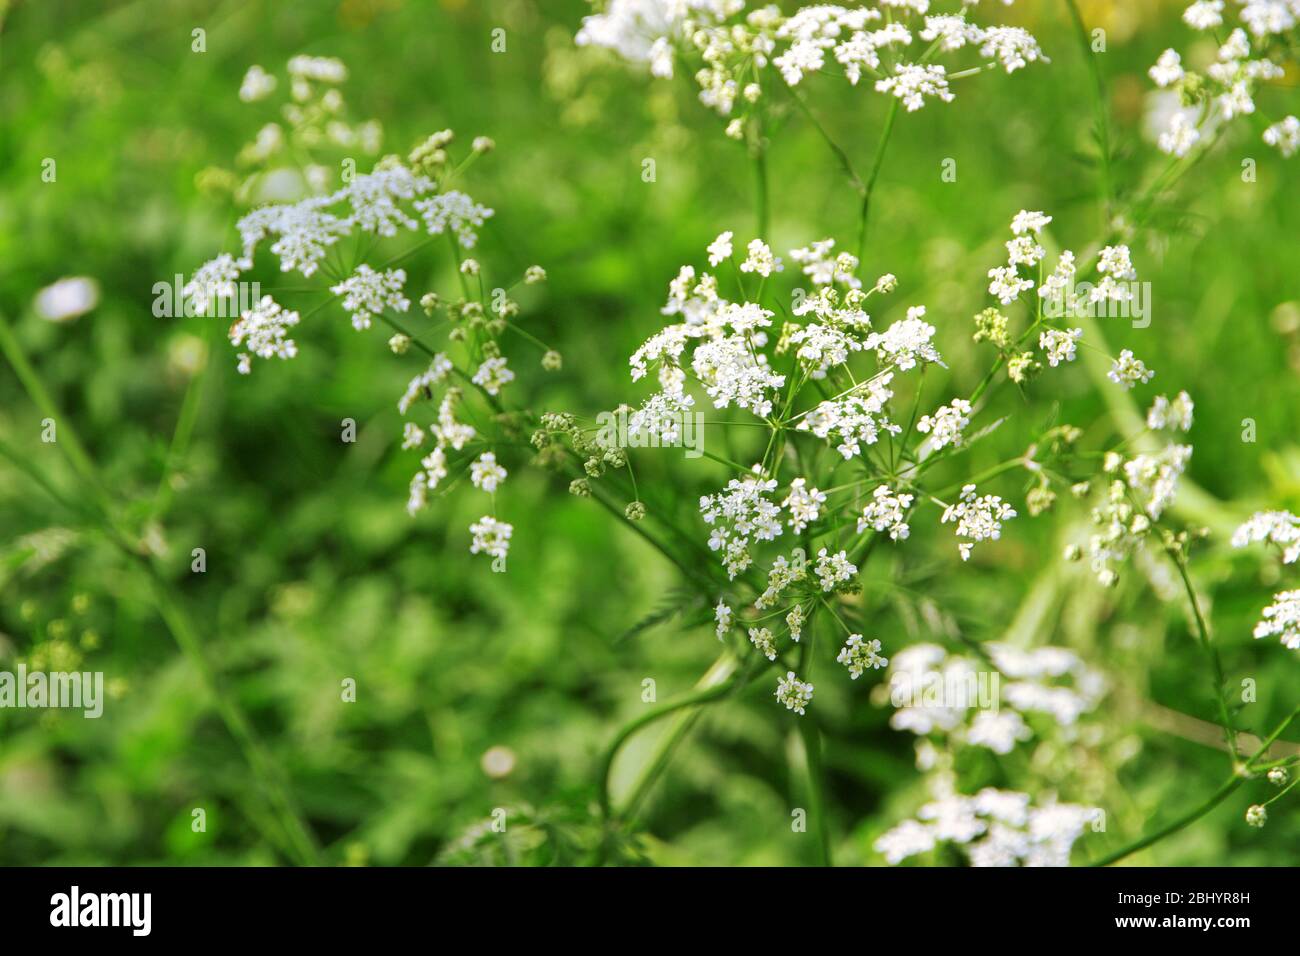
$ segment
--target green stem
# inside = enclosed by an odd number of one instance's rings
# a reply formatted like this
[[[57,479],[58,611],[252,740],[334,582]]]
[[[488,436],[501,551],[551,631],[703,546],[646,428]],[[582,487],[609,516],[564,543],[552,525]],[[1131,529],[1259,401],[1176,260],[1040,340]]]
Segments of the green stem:
[[[1084,57],[1093,80],[1093,101],[1099,154],[1099,183],[1105,221],[1108,227],[1113,199],[1113,189],[1110,162],[1111,156],[1105,85],[1096,56],[1092,49],[1087,29],[1075,0],[1065,0],[1071,15]]]
[[[899,102],[896,98],[891,101],[863,194],[859,220],[858,255],[860,264],[865,259],[867,228],[869,218],[871,199],[882,167],[887,145],[893,129],[899,106]]]

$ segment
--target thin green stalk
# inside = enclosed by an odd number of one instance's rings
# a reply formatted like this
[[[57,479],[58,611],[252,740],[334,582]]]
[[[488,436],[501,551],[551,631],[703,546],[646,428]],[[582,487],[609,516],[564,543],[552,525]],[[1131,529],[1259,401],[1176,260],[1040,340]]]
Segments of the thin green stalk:
[[[1272,733],[1266,738],[1253,756],[1230,777],[1202,804],[1163,827],[1108,855],[1092,864],[1098,867],[1110,865],[1154,844],[1191,824],[1212,810],[1242,785],[1253,771],[1255,764],[1286,729],[1300,714],[1300,706],[1276,727]]]
[[[894,97],[891,101],[864,190],[859,219],[858,258],[860,263],[865,260],[867,230],[871,201],[876,183],[880,174],[886,150],[895,123],[900,101]]]
[[[1229,751],[1235,764],[1240,760],[1235,727],[1225,701],[1224,690],[1226,681],[1221,659],[1217,648],[1211,641],[1208,628],[1188,572],[1185,559],[1177,550],[1168,547],[1167,551],[1176,567],[1191,605],[1200,643],[1211,663],[1214,677],[1214,694],[1218,707],[1223,730]]]

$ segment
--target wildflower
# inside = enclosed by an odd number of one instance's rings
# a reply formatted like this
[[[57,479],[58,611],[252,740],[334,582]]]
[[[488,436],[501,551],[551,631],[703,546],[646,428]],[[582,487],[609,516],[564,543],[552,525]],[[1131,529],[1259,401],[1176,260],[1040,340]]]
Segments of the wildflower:
[[[426,437],[424,430],[417,425],[411,422],[405,422],[403,429],[403,439],[401,447],[403,451],[422,446]]]
[[[255,64],[249,67],[241,83],[239,94],[239,99],[244,102],[249,103],[263,99],[274,91],[277,82],[275,77],[267,72],[260,66]]]
[[[1017,513],[997,495],[977,496],[975,484],[967,484],[962,489],[959,502],[946,508],[941,517],[941,523],[956,521],[955,535],[971,540],[957,544],[962,561],[968,560],[975,542],[1000,538],[1002,521],[1016,517]]]
[[[1175,495],[1178,481],[1192,453],[1192,447],[1184,445],[1171,445],[1159,453],[1138,455],[1124,464],[1124,472],[1129,488],[1136,492],[1139,498],[1146,500],[1145,510],[1152,520],[1158,520]]]
[[[1074,360],[1076,353],[1076,344],[1082,337],[1082,328],[1074,328],[1069,330],[1047,329],[1040,333],[1039,340],[1039,346],[1046,354],[1047,360],[1050,366],[1056,367],[1063,362],[1069,362]]]
[[[481,154],[492,151],[495,147],[495,141],[489,137],[485,136],[478,136],[473,139],[471,146],[473,152]]]
[[[790,514],[789,523],[793,533],[798,534],[819,517],[820,508],[826,501],[826,494],[815,488],[809,488],[805,478],[797,478],[791,481],[789,495],[782,503],[782,507],[787,508]]]
[[[793,671],[788,671],[785,677],[779,679],[774,697],[788,709],[800,715],[804,715],[806,706],[812,701],[814,688],[812,684],[800,681]]]
[[[1300,561],[1300,517],[1285,511],[1256,512],[1234,532],[1231,543],[1236,548],[1244,547],[1253,542],[1267,541],[1278,546],[1283,552],[1283,562],[1288,564]]]
[[[882,431],[899,434],[903,429],[888,419],[885,413],[886,404],[893,394],[888,386],[892,379],[890,372],[864,383],[856,392],[836,400],[826,400],[804,415],[797,425],[797,429],[810,431],[819,438],[838,441],[836,448],[846,461],[861,454],[861,444],[871,445],[877,442]]]
[[[1223,0],[1197,0],[1183,12],[1183,20],[1194,29],[1204,31],[1223,25],[1222,11],[1224,6]]]
[[[398,411],[404,415],[420,397],[431,397],[432,388],[446,378],[453,369],[451,361],[440,352],[433,356],[427,369],[411,380],[398,404]]]
[[[251,354],[266,359],[274,358],[289,359],[298,354],[295,342],[287,337],[288,330],[300,321],[297,311],[286,311],[267,294],[250,310],[245,311],[231,327],[229,337],[234,347],[245,346],[248,351],[240,355],[238,367],[241,374],[248,374],[251,370]]]
[[[866,669],[878,669],[888,665],[889,661],[880,655],[881,645],[879,640],[864,641],[862,634],[850,634],[837,656],[837,661],[847,667],[850,673],[851,679],[856,680]]]
[[[460,263],[459,270],[464,275],[473,277],[480,275],[480,265],[476,259],[472,258],[466,258]]]
[[[1040,211],[1030,211],[1022,209],[1013,218],[1010,228],[1015,235],[1020,236],[1030,232],[1037,234],[1053,221],[1053,217],[1046,215]]]
[[[821,548],[818,553],[815,570],[823,591],[832,591],[837,584],[850,580],[858,571],[857,567],[848,560],[846,551],[842,550],[834,554],[829,554],[827,548]]]
[[[497,396],[503,386],[514,380],[515,375],[507,366],[507,359],[499,356],[485,359],[473,375],[471,381],[485,390],[490,396]]]
[[[928,414],[922,417],[916,426],[918,432],[925,434],[933,433],[930,440],[935,451],[949,445],[960,445],[963,429],[969,424],[972,407],[968,401],[961,399],[955,399],[949,405],[938,408],[932,416]]]
[[[343,296],[342,307],[352,315],[352,325],[359,331],[370,327],[372,317],[390,308],[397,312],[406,312],[411,304],[401,291],[406,279],[406,273],[403,269],[386,270],[380,274],[367,265],[361,263],[351,276],[340,283],[331,287],[331,293]]]
[[[896,541],[906,539],[911,531],[906,519],[908,510],[912,504],[914,496],[906,493],[895,495],[887,484],[876,487],[872,494],[873,500],[866,505],[857,523],[857,531],[860,535],[869,527],[878,532],[888,531],[891,539]]]
[[[974,342],[987,341],[1000,348],[1006,348],[1010,346],[1011,342],[1007,317],[994,308],[987,308],[975,316],[976,331],[972,336]]]
[[[1172,402],[1163,395],[1157,396],[1147,415],[1147,426],[1154,430],[1167,429],[1171,431],[1178,430],[1185,432],[1189,431],[1193,421],[1194,404],[1187,392],[1182,390]]]
[[[991,281],[988,288],[989,294],[997,298],[1004,305],[1010,304],[1023,292],[1033,288],[1034,284],[1033,280],[1020,277],[1014,265],[991,268],[987,274]]]
[[[219,300],[233,299],[236,294],[236,283],[240,274],[240,268],[231,255],[222,254],[200,267],[182,289],[182,298],[197,315],[206,315],[213,304]]]
[[[1288,115],[1284,119],[1269,126],[1262,135],[1263,140],[1266,144],[1277,147],[1284,158],[1288,158],[1295,154],[1300,148],[1300,118],[1294,115]]]
[[[477,203],[464,193],[454,190],[415,201],[414,205],[424,219],[429,235],[439,235],[450,230],[461,247],[471,250],[477,243],[476,228],[481,227],[487,219],[494,215],[494,210]]]
[[[784,555],[779,555],[774,561],[768,575],[767,586],[755,603],[755,608],[761,610],[776,604],[782,592],[793,583],[804,580],[807,576],[806,563],[798,554],[794,562],[789,561]]]
[[[539,265],[531,265],[525,271],[523,282],[526,284],[537,284],[546,281],[547,277],[546,270]]]
[[[706,248],[710,265],[715,267],[732,256],[733,251],[732,240],[733,235],[732,231],[724,231]]]
[[[726,605],[723,601],[719,601],[715,609],[716,631],[717,637],[721,640],[732,625],[733,613],[731,608]]]
[[[471,524],[469,529],[473,537],[470,549],[472,554],[484,553],[493,558],[503,559],[507,557],[513,529],[511,524],[499,521],[491,516],[484,516],[477,521]]]
[[[1157,140],[1158,147],[1162,152],[1180,158],[1186,156],[1201,138],[1201,134],[1185,113],[1179,112],[1172,116],[1169,128],[1160,134]]]
[[[908,308],[906,319],[894,323],[883,333],[871,333],[864,342],[864,348],[876,350],[882,363],[889,363],[904,371],[915,367],[918,360],[943,365],[940,355],[931,342],[936,328],[922,320],[927,311],[924,305]]]
[[[548,371],[559,371],[562,367],[563,361],[561,353],[550,348],[543,355],[541,361],[542,368]]]
[[[633,522],[643,520],[647,513],[645,505],[640,501],[633,501],[626,506],[625,511],[625,516],[628,520]]]
[[[1300,590],[1292,590],[1278,593],[1273,596],[1274,603],[1263,610],[1261,619],[1254,628],[1253,636],[1257,639],[1273,636],[1279,637],[1283,645],[1290,649],[1300,649]]]
[[[767,627],[749,628],[749,640],[761,654],[770,661],[775,661],[777,653],[772,633]]]
[[[1270,769],[1267,775],[1268,781],[1277,786],[1282,786],[1286,784],[1288,780],[1288,773],[1286,769],[1282,767],[1277,767]]]
[[[1114,362],[1111,369],[1108,373],[1108,378],[1125,389],[1130,389],[1137,383],[1146,383],[1154,376],[1154,372],[1148,369],[1142,361],[1134,356],[1131,350],[1125,349]]]
[[[793,641],[799,642],[801,637],[803,625],[805,621],[805,615],[802,605],[796,604],[786,616],[785,620],[788,627],[790,636]]]
[[[1167,87],[1181,80],[1185,74],[1179,54],[1174,49],[1166,49],[1159,57],[1156,63],[1148,72],[1152,80],[1160,87]]]
[[[722,560],[731,578],[747,569],[753,561],[748,548],[752,541],[770,541],[781,535],[780,507],[764,496],[777,488],[775,479],[762,479],[758,465],[744,479],[731,479],[723,493],[701,497],[700,509],[703,519],[712,529],[708,543],[711,550],[722,552]]]
[[[931,828],[915,820],[909,819],[881,835],[873,844],[873,848],[884,857],[889,865],[896,865],[906,859],[929,851],[935,848],[937,841]]]
[[[409,337],[401,333],[395,333],[388,341],[388,345],[391,351],[397,355],[404,355],[408,351],[411,341]]]
[[[928,65],[900,63],[895,66],[895,75],[878,81],[874,86],[878,92],[891,92],[900,100],[909,112],[921,109],[924,105],[926,96],[934,97],[944,102],[951,102],[954,98],[948,87],[945,67],[941,65]]]
[[[995,26],[983,30],[979,38],[981,45],[979,52],[984,57],[996,57],[1001,63],[1006,73],[1010,74],[1032,62],[1040,60],[1048,62],[1034,37],[1025,30],[1017,27]]]
[[[1265,806],[1256,804],[1249,807],[1246,812],[1245,819],[1248,825],[1258,828],[1262,828],[1267,823],[1267,812]]]
[[[569,493],[577,497],[583,498],[590,497],[591,493],[590,484],[588,480],[584,478],[579,478],[570,482],[569,489]]]
[[[422,477],[426,488],[430,490],[434,489],[448,475],[446,454],[442,447],[436,447],[429,454],[422,458],[420,463],[423,469]]]
[[[1001,755],[1009,754],[1014,748],[1017,742],[1030,739],[1032,732],[1019,713],[1013,710],[999,712],[983,711],[976,715],[968,730],[966,739],[969,744],[983,747]]]
[[[490,451],[482,453],[471,465],[471,480],[474,486],[490,493],[494,493],[507,476],[507,471],[497,463],[495,454]]]
[[[783,271],[781,260],[773,255],[769,246],[760,239],[753,239],[747,247],[748,254],[746,259],[741,263],[740,268],[742,272],[753,272],[765,278],[769,277],[773,272]]]

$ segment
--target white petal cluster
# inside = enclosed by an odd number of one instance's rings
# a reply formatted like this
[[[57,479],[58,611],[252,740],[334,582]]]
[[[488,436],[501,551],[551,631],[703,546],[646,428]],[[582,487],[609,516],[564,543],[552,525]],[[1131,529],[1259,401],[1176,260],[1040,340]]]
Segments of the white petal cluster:
[[[765,496],[777,488],[776,480],[762,478],[760,466],[755,465],[752,473],[740,479],[731,479],[722,493],[700,497],[700,509],[703,520],[713,528],[708,542],[711,550],[720,552],[723,564],[732,580],[752,564],[750,546],[753,541],[772,541],[783,533],[780,506]]]
[[[850,634],[845,644],[838,653],[836,660],[849,670],[851,679],[856,680],[867,669],[877,669],[887,666],[890,661],[880,655],[881,643],[877,638],[866,642],[861,634]]]
[[[763,627],[748,629],[749,640],[759,652],[770,661],[775,661],[777,654],[774,637],[770,629]]]
[[[298,354],[295,342],[287,337],[288,330],[299,323],[300,319],[298,312],[285,310],[267,294],[255,307],[245,312],[231,327],[229,334],[230,342],[237,348],[244,347],[248,350],[238,356],[238,369],[241,374],[248,374],[251,370],[251,357],[289,359]]]
[[[398,312],[407,312],[411,303],[402,293],[407,274],[401,269],[393,269],[377,272],[367,265],[361,263],[347,280],[331,287],[331,292],[343,297],[342,306],[351,315],[354,328],[358,330],[369,329],[372,318],[389,309]]]
[[[1256,639],[1275,636],[1279,638],[1284,646],[1290,649],[1300,649],[1300,590],[1291,590],[1275,594],[1273,599],[1274,603],[1263,610],[1261,619],[1254,629],[1253,634]]]
[[[493,517],[486,515],[470,525],[469,529],[473,537],[470,549],[471,554],[482,553],[494,558],[503,559],[507,556],[513,529],[511,524],[500,521]]]
[[[968,560],[975,543],[987,540],[995,540],[1000,537],[1002,521],[1016,517],[1018,513],[998,496],[994,495],[979,496],[975,485],[967,484],[963,488],[958,502],[947,507],[941,517],[941,523],[956,522],[955,533],[957,537],[969,539],[958,543],[958,549],[963,561]]]
[[[182,289],[182,296],[191,306],[196,315],[206,315],[213,304],[220,300],[229,300],[236,296],[236,284],[241,270],[232,255],[223,253],[201,266]]]
[[[1188,432],[1193,424],[1194,403],[1187,391],[1181,391],[1172,401],[1163,395],[1157,396],[1147,414],[1146,420],[1149,429]]]
[[[507,476],[507,472],[505,468],[498,464],[494,453],[490,451],[481,454],[471,465],[470,473],[472,482],[474,486],[489,493],[494,493]]]
[[[1235,530],[1232,540],[1233,548],[1241,548],[1253,543],[1268,542],[1281,549],[1283,562],[1289,564],[1300,561],[1300,517],[1286,511],[1267,511],[1255,513]]]
[[[963,430],[969,424],[972,405],[964,399],[955,399],[951,403],[936,410],[933,415],[926,414],[917,422],[916,429],[923,434],[930,434],[932,447],[936,451],[947,446],[960,444]]]
[[[845,549],[831,555],[827,548],[821,548],[818,553],[814,570],[823,591],[831,591],[839,584],[850,580],[857,574],[858,568],[849,561]]]
[[[873,445],[878,441],[882,430],[895,434],[901,433],[902,428],[889,420],[884,410],[893,393],[888,387],[893,373],[885,373],[865,383],[855,392],[838,399],[825,400],[809,412],[798,422],[797,429],[809,431],[820,438],[837,443],[836,448],[846,461],[862,453],[861,445]]]
[[[856,524],[859,535],[870,528],[877,532],[888,532],[892,540],[903,540],[909,537],[910,528],[907,522],[907,513],[914,499],[914,495],[906,493],[895,494],[888,485],[880,485],[872,492],[872,501],[865,506]]]
[[[1115,360],[1107,376],[1113,382],[1127,390],[1140,383],[1145,384],[1154,376],[1154,372],[1148,369],[1143,362],[1135,357],[1131,350],[1124,349]]]
[[[800,681],[793,671],[789,671],[785,677],[779,679],[775,694],[776,699],[788,709],[800,715],[804,715],[806,706],[810,704],[813,696],[814,688],[811,683]]]
[[[883,333],[872,333],[864,343],[866,348],[876,350],[882,364],[890,364],[901,370],[913,369],[919,362],[928,362],[943,365],[941,356],[932,343],[936,328],[923,320],[927,310],[923,305],[907,309],[907,318],[894,323]]]
[[[1170,445],[1157,454],[1141,454],[1124,463],[1123,469],[1128,486],[1144,504],[1144,510],[1153,521],[1158,520],[1176,495],[1179,480],[1193,452],[1192,447],[1187,445]]]
[[[416,201],[414,205],[423,218],[428,234],[440,235],[449,230],[463,249],[471,249],[476,245],[478,236],[477,231],[487,219],[494,215],[494,210],[477,203],[463,192],[453,190]]]
[[[894,75],[878,80],[875,85],[876,91],[890,93],[900,100],[907,111],[913,112],[924,107],[926,96],[950,103],[954,98],[948,86],[945,67],[940,64],[896,64]]]
[[[410,381],[397,406],[400,413],[405,415],[414,403],[421,398],[432,398],[432,388],[443,381],[450,373],[453,367],[451,361],[443,353],[437,353],[433,357],[428,368]]]
[[[1289,115],[1282,120],[1272,124],[1266,128],[1262,136],[1265,143],[1278,149],[1284,158],[1291,158],[1300,148],[1300,118],[1294,115]]]
[[[1062,363],[1073,361],[1076,355],[1076,346],[1082,335],[1082,328],[1073,328],[1068,330],[1048,329],[1040,333],[1039,340],[1039,346],[1044,352],[1050,367],[1056,367]]]
[[[794,534],[799,534],[811,523],[815,522],[819,517],[821,508],[827,500],[826,494],[814,487],[810,487],[804,477],[792,479],[787,497],[781,505],[788,510],[789,516],[788,522]]]
[[[497,396],[502,388],[516,377],[514,372],[507,367],[507,359],[503,356],[485,358],[470,380],[492,396]]]

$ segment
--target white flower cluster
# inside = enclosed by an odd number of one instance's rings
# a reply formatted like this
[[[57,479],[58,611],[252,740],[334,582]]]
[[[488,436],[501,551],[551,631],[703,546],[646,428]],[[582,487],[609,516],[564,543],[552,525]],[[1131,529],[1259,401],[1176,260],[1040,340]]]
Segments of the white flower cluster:
[[[1256,112],[1255,97],[1259,84],[1284,77],[1287,63],[1295,62],[1295,44],[1278,40],[1293,32],[1300,17],[1300,4],[1292,0],[1238,0],[1237,11],[1244,28],[1234,28],[1219,48],[1215,61],[1206,67],[1203,75],[1186,68],[1179,53],[1171,48],[1162,52],[1148,73],[1155,85],[1177,92],[1192,107],[1171,111],[1166,128],[1157,137],[1159,150],[1178,157],[1185,156],[1223,121]],[[1216,31],[1224,24],[1224,0],[1197,0],[1184,10],[1183,21],[1194,30],[1205,32]],[[1266,144],[1278,148],[1284,157],[1291,157],[1300,147],[1300,119],[1292,115],[1268,126],[1262,137]]]
[[[851,679],[855,680],[869,669],[875,670],[887,666],[890,661],[880,655],[881,643],[877,638],[866,642],[861,634],[850,634],[845,644],[838,653],[836,660],[849,670]]]
[[[1075,804],[1049,803],[1033,807],[1029,794],[985,788],[971,796],[953,792],[950,780],[940,783],[935,799],[919,808],[916,820],[907,820],[878,838],[873,847],[891,866],[945,844],[959,847],[972,867],[1068,867],[1072,848],[1087,826],[1098,818],[1098,809]]]
[[[1256,639],[1273,636],[1278,637],[1284,646],[1290,649],[1300,649],[1300,590],[1290,590],[1274,594],[1274,604],[1264,608],[1260,622],[1256,626],[1253,633]]]
[[[972,405],[964,399],[955,399],[948,405],[939,407],[932,415],[926,414],[916,423],[917,432],[930,435],[931,446],[935,451],[950,445],[957,445],[961,443],[963,431],[969,423]]]
[[[887,686],[883,687],[896,709],[890,720],[891,727],[921,736],[939,735],[952,746],[976,746],[1004,755],[1034,735],[1025,719],[1037,714],[1049,718],[1057,731],[1070,736],[1080,717],[1094,710],[1108,688],[1102,673],[1088,667],[1074,652],[1058,647],[1023,648],[991,641],[982,646],[997,669],[995,674],[987,664],[961,655],[951,655],[938,645],[925,643],[908,647],[894,655]]]
[[[927,98],[952,101],[946,66],[926,61],[934,52],[951,53],[971,46],[988,65],[1012,73],[1036,61],[1048,62],[1034,37],[1022,28],[1003,26],[983,27],[967,21],[965,12],[927,16],[929,2],[882,0],[881,6],[892,8],[887,19],[879,8],[817,3],[798,9],[786,17],[774,4],[745,13],[743,0],[612,0],[603,12],[585,18],[575,40],[581,46],[607,47],[631,62],[647,64],[654,77],[672,78],[679,53],[703,63],[695,75],[702,104],[729,119],[728,135],[741,139],[752,108],[763,99],[773,68],[787,85],[795,88],[809,75],[831,67],[857,86],[865,74],[875,79],[875,90],[896,96],[909,112],[922,108]],[[926,54],[907,54],[918,41],[933,48]]]
[[[1232,547],[1241,548],[1253,543],[1266,542],[1275,545],[1281,550],[1283,562],[1289,564],[1300,561],[1300,517],[1286,511],[1268,511],[1256,513],[1236,529],[1232,538]]]
[[[699,507],[704,521],[713,528],[708,543],[711,550],[720,551],[723,564],[732,580],[752,564],[750,546],[753,541],[771,541],[782,534],[781,507],[765,496],[777,489],[776,479],[763,479],[760,465],[755,465],[753,472],[742,479],[731,479],[722,493],[701,497]]]
[[[978,496],[975,484],[967,484],[962,488],[959,501],[946,507],[941,518],[942,523],[956,522],[955,535],[969,540],[958,542],[958,549],[963,561],[969,560],[974,544],[986,540],[995,540],[1000,538],[1002,521],[1017,517],[1017,512],[999,496],[991,495]]]
[[[359,331],[370,328],[372,318],[389,309],[399,313],[409,311],[410,301],[402,293],[407,274],[401,269],[393,269],[377,272],[367,265],[361,263],[349,278],[329,289],[334,295],[343,297],[342,308],[351,314],[353,327]]]
[[[288,359],[298,354],[295,342],[287,337],[288,330],[299,323],[300,318],[297,312],[284,310],[270,295],[265,295],[253,309],[244,312],[232,326],[229,332],[230,341],[236,348],[243,346],[249,350],[238,355],[238,369],[241,374],[250,374],[252,354],[265,359],[273,358]]]
[[[857,524],[857,530],[860,535],[869,528],[879,532],[888,531],[892,540],[904,540],[910,535],[910,528],[907,522],[907,514],[915,497],[909,493],[895,494],[888,485],[879,485],[872,493],[872,501],[865,506]]]

